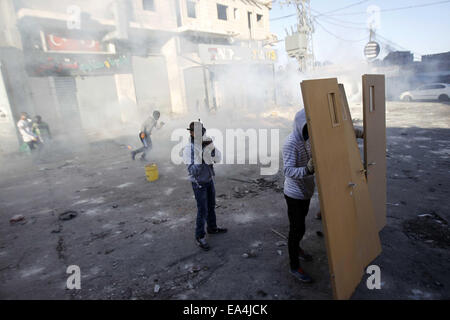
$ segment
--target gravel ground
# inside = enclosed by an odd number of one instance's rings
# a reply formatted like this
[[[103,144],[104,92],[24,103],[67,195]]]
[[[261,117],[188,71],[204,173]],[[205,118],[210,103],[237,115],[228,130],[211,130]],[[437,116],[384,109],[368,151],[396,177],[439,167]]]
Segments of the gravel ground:
[[[135,137],[123,137],[91,143],[88,149],[59,152],[40,162],[23,156],[3,160],[0,170],[0,299],[332,299],[324,238],[316,234],[323,229],[320,221],[313,218],[319,209],[317,194],[313,197],[307,221],[307,230],[302,246],[314,256],[313,261],[302,264],[316,281],[308,285],[297,283],[288,272],[288,252],[283,238],[271,229],[287,236],[288,228],[286,208],[282,192],[283,175],[261,176],[258,165],[219,165],[216,170],[217,218],[219,224],[230,229],[228,234],[209,236],[211,250],[203,253],[194,243],[196,205],[184,166],[171,164],[168,151],[158,150],[168,136],[155,136],[152,158],[159,166],[160,179],[152,183],[146,182],[143,163],[130,160],[127,144]],[[450,105],[430,102],[387,102],[388,168],[387,177],[387,225],[380,233],[383,251],[373,263],[381,267],[381,290],[368,290],[364,276],[352,299],[450,299],[449,202]],[[66,270],[69,265],[79,265],[81,272],[81,290],[66,290]],[[290,132],[291,123],[287,119],[273,119],[282,139]],[[351,105],[352,115],[356,124],[362,124],[361,105]],[[23,220],[11,223],[10,218],[22,214]]]

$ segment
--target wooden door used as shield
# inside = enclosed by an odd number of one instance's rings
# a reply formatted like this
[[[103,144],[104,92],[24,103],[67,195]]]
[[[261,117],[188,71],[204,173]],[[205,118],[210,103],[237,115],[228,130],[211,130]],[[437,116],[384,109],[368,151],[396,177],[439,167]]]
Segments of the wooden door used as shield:
[[[364,161],[369,189],[374,205],[374,209],[377,226],[379,232],[386,224],[386,201],[387,197],[386,192],[386,138],[385,79],[384,75],[372,75],[362,75],[364,138]]]
[[[379,251],[380,245],[376,227],[365,220],[365,216],[371,215],[363,212],[361,201],[368,196],[368,192],[364,187],[361,172],[363,166],[355,166],[356,161],[350,160],[354,155],[354,149],[349,147],[356,143],[354,133],[349,134],[348,123],[344,120],[345,112],[337,79],[307,80],[301,83],[302,93],[307,117],[308,127],[315,167],[325,235],[333,293],[334,297],[338,299],[349,299],[361,279],[368,259]],[[370,254],[364,253],[364,250],[369,250]]]

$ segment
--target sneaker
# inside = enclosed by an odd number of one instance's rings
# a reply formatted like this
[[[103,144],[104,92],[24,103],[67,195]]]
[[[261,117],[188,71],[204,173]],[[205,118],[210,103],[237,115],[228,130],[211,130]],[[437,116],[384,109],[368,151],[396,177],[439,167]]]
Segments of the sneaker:
[[[206,241],[205,237],[201,238],[196,238],[196,242],[199,247],[206,251],[210,249],[210,248],[207,242]]]
[[[213,234],[226,233],[227,231],[227,229],[225,228],[221,228],[217,227],[216,229],[212,230],[207,230],[208,234]]]
[[[306,283],[310,283],[312,282],[312,278],[305,273],[301,268],[296,269],[298,270],[292,270],[291,268],[290,272],[295,278],[302,282]]]
[[[136,153],[133,151],[131,153],[132,160],[135,160]]]
[[[313,257],[309,254],[306,253],[303,249],[299,247],[299,259],[303,261],[312,261],[313,259]]]

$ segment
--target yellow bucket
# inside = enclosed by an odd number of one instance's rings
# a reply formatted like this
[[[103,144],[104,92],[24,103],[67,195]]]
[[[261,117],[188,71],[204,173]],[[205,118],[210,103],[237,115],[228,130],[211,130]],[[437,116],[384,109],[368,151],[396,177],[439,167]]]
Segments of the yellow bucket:
[[[158,176],[159,177],[157,165],[154,163],[153,163],[145,166],[146,177],[149,182],[150,182],[158,180]]]

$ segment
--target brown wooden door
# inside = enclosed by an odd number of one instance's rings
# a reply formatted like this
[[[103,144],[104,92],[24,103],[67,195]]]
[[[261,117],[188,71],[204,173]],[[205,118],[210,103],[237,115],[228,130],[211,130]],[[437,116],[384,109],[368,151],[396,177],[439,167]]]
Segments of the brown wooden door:
[[[329,263],[330,274],[334,297],[338,299],[348,299],[360,281],[363,271],[360,265],[360,259],[357,248],[358,233],[355,207],[352,195],[351,176],[348,150],[345,145],[346,133],[342,118],[343,110],[338,87],[337,79],[323,79],[319,80],[306,80],[301,83],[302,94],[305,108],[312,151],[316,172],[316,179],[318,188]]]
[[[361,279],[366,265],[378,255],[381,249],[373,214],[370,198],[361,160],[356,142],[349,111],[346,107],[336,79],[307,80],[301,83],[303,99],[307,116],[308,128],[316,171],[316,178],[318,186],[320,199],[333,292],[335,299],[349,299]]]
[[[340,97],[342,101],[343,109],[343,121],[347,136],[347,146],[349,154],[349,159],[351,171],[351,179],[355,184],[353,191],[353,196],[356,212],[359,244],[358,251],[361,260],[361,264],[364,268],[381,253],[381,246],[378,233],[378,228],[376,222],[374,210],[374,205],[369,190],[364,167],[362,161],[355,134],[351,114],[343,85],[339,83]]]
[[[386,139],[385,94],[385,79],[384,75],[362,75],[363,97],[363,117],[365,137],[364,138],[364,156],[365,166],[370,193],[374,204],[374,209],[377,226],[379,232],[386,224]]]

